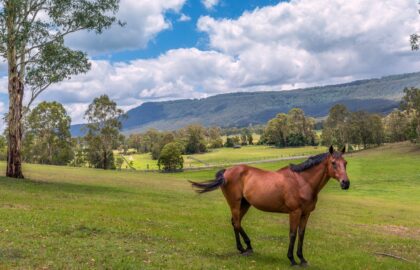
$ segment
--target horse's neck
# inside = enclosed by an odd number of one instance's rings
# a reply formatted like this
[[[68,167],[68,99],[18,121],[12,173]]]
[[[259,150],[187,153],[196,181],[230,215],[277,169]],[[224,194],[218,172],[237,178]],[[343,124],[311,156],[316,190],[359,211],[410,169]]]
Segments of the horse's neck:
[[[301,173],[301,174],[306,181],[312,188],[312,189],[316,194],[320,192],[321,190],[326,184],[330,178],[327,172],[327,162],[325,161],[317,165]]]

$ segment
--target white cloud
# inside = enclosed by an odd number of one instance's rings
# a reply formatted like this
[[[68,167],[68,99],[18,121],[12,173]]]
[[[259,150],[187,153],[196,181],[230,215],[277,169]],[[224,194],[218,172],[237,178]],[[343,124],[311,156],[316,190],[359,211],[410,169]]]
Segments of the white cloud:
[[[169,11],[174,12],[179,12],[187,0],[121,0],[120,7],[117,17],[127,24],[122,28],[116,25],[105,31],[100,36],[90,32],[79,32],[69,36],[66,42],[73,47],[89,51],[94,54],[99,53],[121,51],[121,50],[145,48],[150,40],[152,40],[159,32],[172,28],[171,22],[165,18],[165,13]]]
[[[181,14],[181,15],[178,20],[178,21],[182,22],[186,22],[191,21],[191,17],[190,17],[185,14]]]
[[[255,77],[255,83],[281,84],[286,82],[309,83],[326,80],[330,78],[367,77],[385,74],[416,70],[419,66],[419,58],[409,51],[408,35],[420,24],[414,1],[408,0],[395,1],[333,0],[312,1],[306,0],[296,0],[289,3],[282,2],[275,6],[266,7],[245,13],[236,20],[226,19],[219,20],[206,16],[199,19],[198,28],[209,35],[210,47],[221,52],[238,58],[244,65],[253,67],[262,77]]]
[[[207,8],[205,9],[209,9],[208,10],[212,9],[219,4],[220,0],[202,0],[202,4]]]
[[[416,4],[409,0],[362,1],[330,0],[313,1],[307,0],[297,0],[247,12],[236,19],[215,19],[207,16],[200,19],[197,28],[209,35],[209,49],[205,51],[193,48],[171,50],[154,59],[140,59],[126,63],[111,63],[107,61],[93,61],[92,70],[87,74],[74,77],[71,81],[52,86],[39,100],[56,100],[65,104],[75,123],[80,123],[84,112],[93,98],[106,93],[126,110],[147,101],[153,101],[186,98],[199,98],[222,93],[240,91],[282,90],[323,84],[348,82],[355,79],[375,77],[390,74],[420,71],[420,53],[410,51],[408,36],[417,30],[419,21]],[[125,38],[137,39],[134,34],[127,33],[118,37]],[[0,78],[0,87],[5,81]]]

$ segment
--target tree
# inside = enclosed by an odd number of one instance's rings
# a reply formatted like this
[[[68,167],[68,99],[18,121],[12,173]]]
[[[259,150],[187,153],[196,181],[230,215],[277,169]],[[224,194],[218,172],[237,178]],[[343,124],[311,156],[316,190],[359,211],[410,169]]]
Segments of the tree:
[[[347,135],[348,124],[348,120],[350,113],[344,105],[337,104],[330,109],[328,117],[325,122],[323,126],[322,139],[322,144],[327,146],[334,145],[341,149],[345,145],[348,140]]]
[[[267,141],[268,144],[273,144],[277,146],[278,147],[282,147],[286,146],[287,142],[288,131],[288,127],[287,123],[288,119],[286,114],[282,113],[279,113],[275,118],[270,120],[268,123],[266,128],[264,132],[264,137]]]
[[[410,137],[411,118],[407,111],[395,110],[392,112],[383,119],[385,132],[386,136],[386,141],[391,142],[398,142],[408,140]]]
[[[212,127],[207,129],[207,135],[209,142],[209,147],[212,148],[218,148],[223,147],[223,141],[221,137],[221,129],[218,127]]]
[[[314,131],[314,125],[315,121],[311,118],[306,117],[303,110],[296,108],[289,110],[288,114],[281,113],[279,114],[268,122],[266,128],[262,137],[261,136],[261,141],[265,141],[269,144],[275,145],[278,147],[293,146],[314,145],[316,135]]]
[[[108,95],[102,95],[101,97],[95,98],[88,108],[85,114],[85,119],[89,120],[87,126],[86,124],[87,132],[85,138],[87,145],[87,158],[91,165],[96,168],[113,169],[115,165],[114,164],[113,149],[117,148],[120,140],[120,131],[122,127],[121,119],[125,116],[123,110],[117,108],[117,106],[115,102],[109,99]]]
[[[405,88],[404,91],[404,95],[401,103],[401,107],[402,109],[407,111],[407,113],[411,115],[411,125],[410,138],[413,140],[418,139],[420,136],[420,89],[418,88],[410,87],[412,88]]]
[[[141,134],[130,134],[127,140],[128,147],[136,149],[137,152],[141,152],[142,140],[143,139]]]
[[[162,150],[160,156],[158,160],[158,166],[160,171],[161,169],[166,172],[173,172],[178,171],[183,169],[183,165],[184,161],[182,155],[182,150],[183,146],[181,144],[174,142],[172,142],[165,145]]]
[[[410,42],[412,50],[417,50],[419,49],[420,41],[420,35],[418,34],[412,34],[410,37]],[[420,15],[420,8],[418,11]],[[420,5],[420,0],[419,3]]]
[[[81,167],[86,166],[87,160],[86,161],[86,156],[84,142],[84,138],[83,138],[77,137],[79,138],[73,138],[72,141],[73,141],[74,157],[72,161],[71,161],[69,165],[72,166],[77,167]]]
[[[203,153],[207,151],[206,145],[205,142],[205,131],[204,127],[198,124],[194,124],[187,126],[185,129],[186,137],[185,152],[188,154]]]
[[[7,153],[7,141],[5,137],[1,135],[0,136],[0,160],[4,161],[5,159],[6,161]]]
[[[235,145],[233,138],[229,137],[228,136],[224,145],[226,147],[234,147]]]
[[[24,92],[25,86],[29,87],[30,93],[28,108],[36,98],[50,85],[67,79],[74,75],[88,71],[90,67],[86,54],[80,51],[73,50],[65,46],[64,38],[71,33],[83,30],[94,31],[98,33],[111,26],[116,20],[114,16],[118,9],[119,0],[23,0],[0,0],[1,7],[0,14],[0,56],[7,61],[8,69],[8,81],[9,109],[7,121],[8,153],[6,175],[10,177],[23,178],[21,153],[22,141],[22,125]]]
[[[370,114],[364,111],[359,111],[357,112],[351,113],[348,124],[349,128],[347,129],[348,135],[347,133],[348,142],[354,144],[358,145],[362,144],[364,148],[368,148],[371,145],[375,145],[380,146],[384,141],[384,130],[382,120],[380,116],[374,114]]]
[[[44,164],[63,165],[68,164],[73,158],[73,154],[70,128],[71,120],[63,106],[57,102],[42,102],[33,109],[29,115],[27,121],[28,129],[25,135],[24,144],[24,152],[26,160],[31,162]]]
[[[118,170],[121,170],[122,166],[124,162],[124,160],[119,154],[115,159],[115,165]]]
[[[249,145],[253,145],[253,136],[254,135],[250,134],[248,136],[248,143]]]

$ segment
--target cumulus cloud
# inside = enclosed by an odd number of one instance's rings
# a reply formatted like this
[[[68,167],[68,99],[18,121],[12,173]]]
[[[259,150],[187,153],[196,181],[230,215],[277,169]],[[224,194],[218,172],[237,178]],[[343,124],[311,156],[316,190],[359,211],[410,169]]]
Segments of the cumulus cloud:
[[[211,9],[212,9],[219,4],[220,0],[202,0],[202,4],[206,7],[205,8],[210,10]]]
[[[419,22],[416,6],[411,0],[392,1],[334,0],[311,1],[307,0],[296,0],[247,12],[237,19],[216,19],[206,16],[199,19],[198,28],[209,35],[210,47],[221,52],[238,58],[243,63],[252,66],[263,75],[262,79],[255,78],[255,83],[268,83],[281,84],[287,82],[314,82],[328,80],[328,78],[342,78],[365,77],[416,70],[419,66],[419,59],[409,51],[408,36]]]
[[[217,19],[207,16],[201,17],[197,24],[199,30],[208,35],[209,42],[207,51],[189,48],[171,50],[154,59],[140,59],[125,63],[111,63],[107,61],[93,61],[91,71],[84,75],[76,76],[70,81],[54,85],[44,94],[40,96],[40,100],[57,100],[65,104],[75,123],[83,122],[83,113],[93,98],[106,93],[126,110],[147,101],[157,101],[186,98],[200,98],[222,93],[240,91],[284,90],[325,84],[347,82],[352,80],[420,70],[420,54],[410,51],[408,36],[416,30],[419,20],[415,3],[410,0],[393,1],[333,0],[312,1],[308,0],[296,0],[289,3],[284,2],[245,13],[237,19]],[[136,39],[132,34],[123,33],[121,39],[127,38]],[[5,80],[0,79],[0,88]],[[178,1],[179,6],[185,1]]]
[[[187,16],[187,15],[182,13],[178,20],[178,21],[182,22],[186,22],[191,21],[191,17]]]
[[[134,49],[145,48],[150,40],[151,40],[160,32],[172,28],[172,23],[165,18],[165,13],[170,11],[173,12],[179,12],[187,0],[121,0],[120,7],[117,18],[126,23],[125,27],[114,26],[100,35],[90,32],[79,32],[69,36],[66,42],[71,46],[75,48],[86,50],[92,54],[108,52],[112,52],[130,49]]]
[[[67,81],[50,87],[46,92],[40,96],[40,100],[56,100],[65,104],[71,113],[74,122],[82,122],[84,112],[91,101],[99,95],[106,93],[123,108],[127,110],[146,101],[151,101],[187,98],[201,98],[209,95],[241,89],[236,87],[235,78],[239,72],[237,63],[230,57],[214,51],[201,51],[193,48],[172,50],[156,59],[144,60],[139,59],[128,63],[116,63],[112,64],[106,61],[92,61],[92,69],[87,74],[74,77],[71,81]]]

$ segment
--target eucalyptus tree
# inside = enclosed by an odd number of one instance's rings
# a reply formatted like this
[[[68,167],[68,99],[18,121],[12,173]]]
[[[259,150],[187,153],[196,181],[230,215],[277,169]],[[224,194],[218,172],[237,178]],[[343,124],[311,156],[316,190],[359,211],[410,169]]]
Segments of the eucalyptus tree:
[[[38,96],[52,84],[68,79],[73,75],[88,72],[90,65],[86,53],[65,46],[64,38],[69,34],[83,30],[94,31],[99,34],[105,29],[111,26],[116,20],[115,15],[118,9],[119,0],[0,0],[0,58],[7,61],[8,77],[9,111],[7,120],[8,124],[8,151],[6,175],[10,177],[23,178],[21,163],[22,129],[22,119],[24,112],[24,97],[26,89],[29,94],[25,100],[28,100],[27,109]]]
[[[71,119],[62,105],[57,102],[46,102],[44,101],[37,105],[30,113],[27,118],[27,129],[23,141],[23,146],[25,159],[35,163],[59,165],[67,165],[72,159],[74,154],[73,153],[70,129]]]
[[[90,164],[95,168],[112,169],[115,167],[114,161],[113,150],[117,148],[121,140],[120,131],[122,127],[121,121],[125,116],[124,111],[118,108],[115,102],[109,99],[108,95],[103,95],[94,99],[89,106],[87,111],[85,113],[85,117],[89,123],[86,125],[87,131],[85,138],[87,145],[87,158]]]

